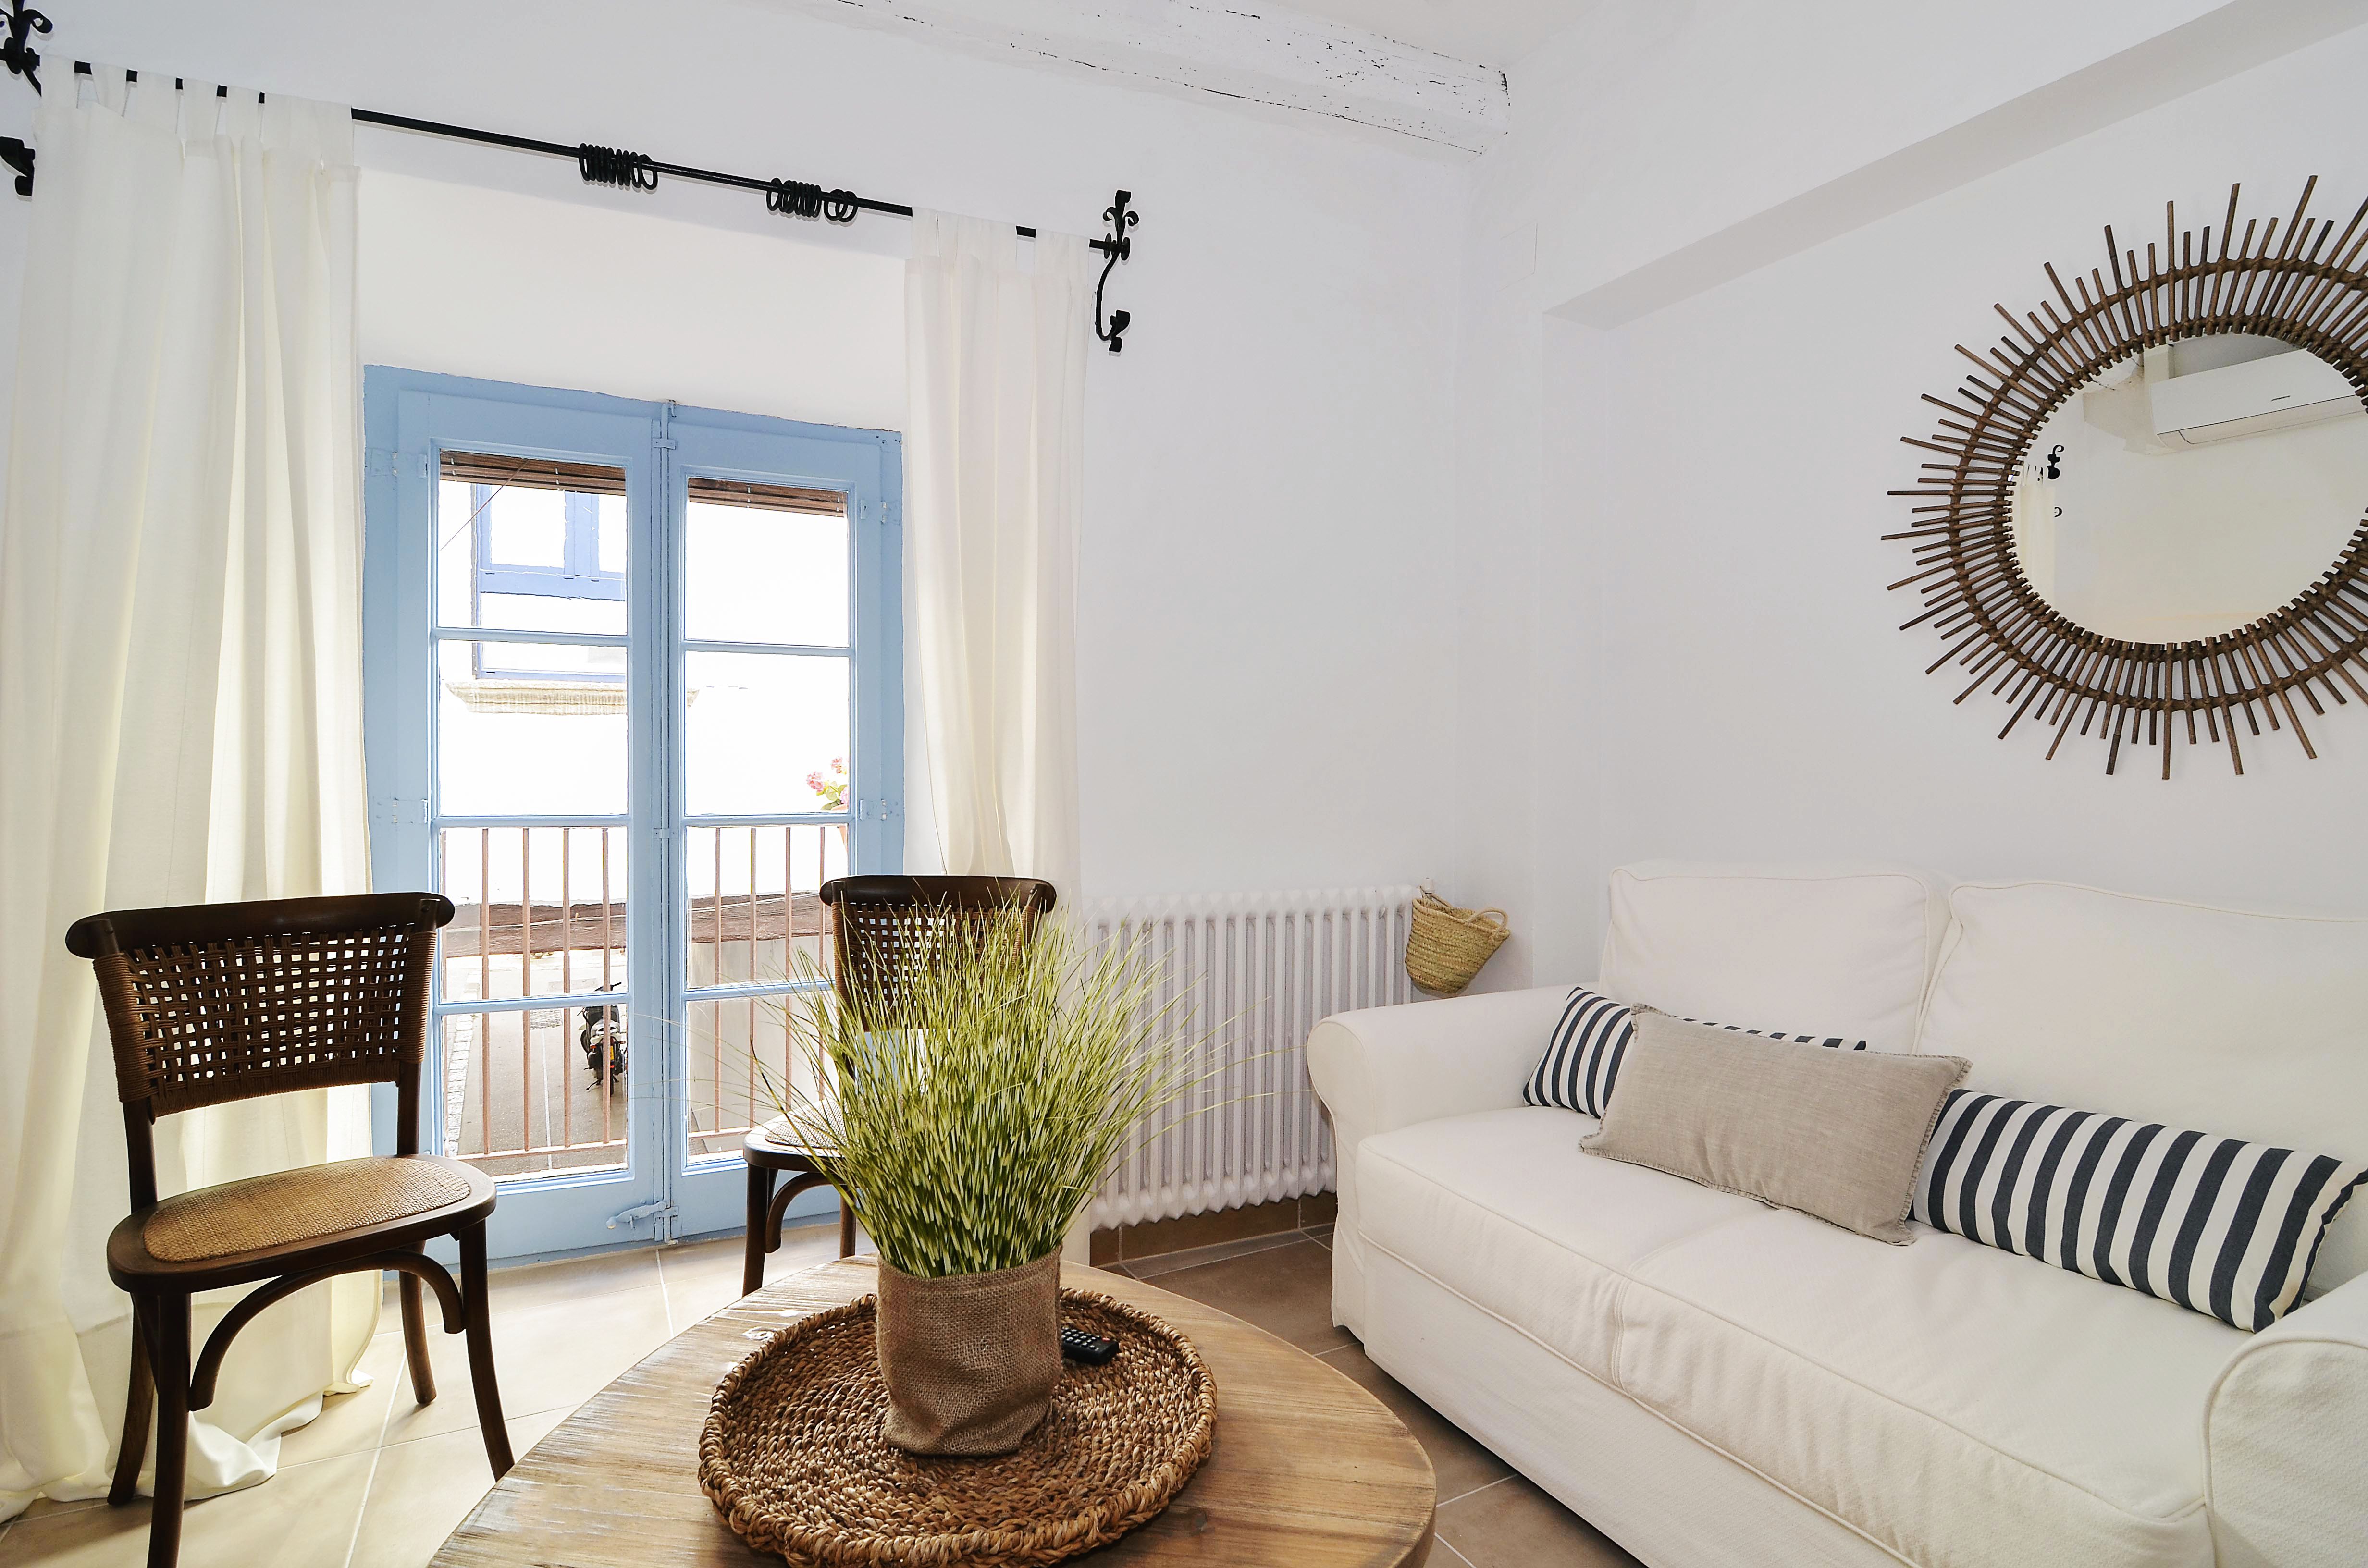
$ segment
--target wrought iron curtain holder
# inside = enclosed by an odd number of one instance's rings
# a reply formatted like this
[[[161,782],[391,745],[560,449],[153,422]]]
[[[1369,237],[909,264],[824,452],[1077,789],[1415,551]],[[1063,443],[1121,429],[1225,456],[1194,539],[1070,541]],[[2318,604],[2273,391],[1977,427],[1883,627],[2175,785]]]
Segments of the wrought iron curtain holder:
[[[656,160],[644,153],[591,143],[568,144],[355,108],[351,118],[364,123],[569,159],[586,183],[644,192],[654,190],[662,176],[762,193],[768,210],[790,218],[848,225],[860,211],[911,218],[912,206],[862,197],[852,191],[780,177],[763,178]],[[1096,334],[1116,354],[1133,317],[1125,310],[1111,311],[1105,326],[1102,295],[1112,267],[1132,252],[1128,232],[1140,219],[1130,208],[1131,194],[1121,189],[1115,205],[1102,215],[1112,227],[1111,237],[1088,242],[1108,256],[1096,294]],[[51,19],[21,0],[7,0],[5,40],[0,40],[0,63],[39,90],[41,55],[30,46],[33,36],[51,31]],[[36,150],[18,138],[0,138],[0,161],[15,171],[17,195],[31,196]],[[1034,226],[1015,225],[1019,237],[1036,238]],[[75,74],[90,74],[90,65],[77,61]],[[126,81],[138,82],[137,71],[126,71]]]
[[[27,6],[24,0],[9,0],[5,40],[0,40],[0,62],[11,73],[24,78],[38,92],[41,89],[38,71],[42,55],[31,46],[33,35],[51,33],[53,25],[44,14]],[[18,137],[0,138],[0,161],[15,172],[14,189],[20,198],[30,198],[35,161],[34,150]]]
[[[1131,312],[1122,309],[1110,312],[1106,329],[1103,323],[1103,292],[1114,267],[1131,256],[1132,241],[1129,232],[1139,221],[1139,214],[1130,209],[1131,193],[1122,188],[1116,191],[1114,204],[1104,211],[1103,220],[1110,225],[1110,236],[1089,242],[1092,248],[1106,255],[1107,260],[1098,281],[1095,301],[1097,337],[1108,343],[1113,356],[1122,351],[1122,335],[1132,323]]]

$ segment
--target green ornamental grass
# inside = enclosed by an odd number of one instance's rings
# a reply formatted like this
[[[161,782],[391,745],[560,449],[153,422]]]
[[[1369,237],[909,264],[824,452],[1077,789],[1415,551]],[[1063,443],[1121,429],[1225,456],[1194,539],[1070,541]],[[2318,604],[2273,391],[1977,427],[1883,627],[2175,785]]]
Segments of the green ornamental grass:
[[[912,1277],[936,1278],[1014,1267],[1058,1250],[1072,1221],[1121,1156],[1130,1127],[1192,1088],[1196,1042],[1174,1024],[1175,1000],[1157,1000],[1159,971],[1139,942],[1088,950],[1075,926],[1056,917],[1033,922],[1016,905],[974,921],[919,911],[898,930],[896,984],[886,992],[859,983],[843,994],[822,990],[784,1010],[786,1027],[819,1096],[763,1071],[762,1092],[892,1265]],[[798,952],[801,979],[825,982],[811,954]]]

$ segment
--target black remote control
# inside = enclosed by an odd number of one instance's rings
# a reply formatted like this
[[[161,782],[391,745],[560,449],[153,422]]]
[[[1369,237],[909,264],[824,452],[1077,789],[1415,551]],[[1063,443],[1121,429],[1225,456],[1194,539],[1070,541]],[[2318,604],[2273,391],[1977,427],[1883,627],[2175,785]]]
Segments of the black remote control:
[[[1112,1359],[1118,1350],[1118,1341],[1113,1337],[1104,1337],[1064,1324],[1060,1335],[1062,1352],[1064,1357],[1092,1366],[1101,1366]]]

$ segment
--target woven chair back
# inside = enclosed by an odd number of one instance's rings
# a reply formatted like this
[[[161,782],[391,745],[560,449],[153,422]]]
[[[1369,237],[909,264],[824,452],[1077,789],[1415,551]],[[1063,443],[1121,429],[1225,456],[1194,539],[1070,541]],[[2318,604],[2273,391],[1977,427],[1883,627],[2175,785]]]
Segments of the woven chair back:
[[[415,1078],[424,1054],[437,931],[455,914],[450,901],[434,893],[403,892],[109,912],[78,920],[66,934],[68,949],[93,961],[111,1037],[120,1100],[147,1103],[153,1115],[304,1088]]]
[[[904,986],[936,934],[950,923],[982,928],[1015,903],[1023,909],[1029,929],[1056,903],[1056,892],[1048,881],[1017,877],[873,875],[841,878],[824,883],[819,895],[831,911],[834,983],[842,996],[861,993],[879,1022],[893,1022],[900,1006]]]

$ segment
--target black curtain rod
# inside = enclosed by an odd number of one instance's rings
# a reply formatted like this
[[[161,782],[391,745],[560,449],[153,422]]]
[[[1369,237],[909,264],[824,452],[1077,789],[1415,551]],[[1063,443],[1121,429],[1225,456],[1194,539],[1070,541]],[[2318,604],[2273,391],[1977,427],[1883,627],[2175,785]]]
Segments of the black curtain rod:
[[[821,189],[804,182],[768,179],[655,160],[645,155],[587,144],[573,145],[356,108],[349,112],[356,121],[575,160],[586,182],[647,189],[662,176],[767,193],[768,210],[784,210],[781,200],[784,190],[796,195]],[[857,210],[911,218],[914,209],[908,205],[881,201],[841,189],[822,192],[819,210],[794,211],[795,216],[825,216],[838,223],[850,222]],[[1038,235],[1034,226],[1015,225],[1018,235],[1032,239]],[[76,61],[75,74],[92,75],[90,62]],[[138,71],[126,70],[126,82],[138,83]],[[227,96],[227,85],[217,85],[217,96]],[[176,78],[176,91],[184,86],[183,78]]]
[[[574,160],[584,181],[625,189],[653,190],[662,176],[764,193],[768,210],[790,217],[847,224],[861,210],[911,219],[913,208],[797,180],[762,178],[658,161],[640,153],[586,143],[570,145],[443,122],[357,108],[349,111],[354,120],[411,131]],[[1110,311],[1105,324],[1102,296],[1114,266],[1131,256],[1131,230],[1140,222],[1128,192],[1121,188],[1102,216],[1110,234],[1087,243],[1107,258],[1096,289],[1095,321],[1097,337],[1118,354],[1132,316],[1124,310]],[[50,19],[20,0],[6,0],[7,10],[0,15],[0,63],[40,91],[40,53],[31,47],[34,37],[51,31]],[[16,194],[31,196],[36,152],[19,138],[0,138],[0,163],[16,171]],[[1031,226],[1015,225],[1018,235],[1034,240],[1039,233]],[[77,61],[73,68],[77,75],[93,74],[89,62]],[[138,72],[126,70],[126,82],[138,82]],[[185,78],[175,78],[176,90],[185,90]],[[228,86],[217,85],[217,97],[227,97]]]

